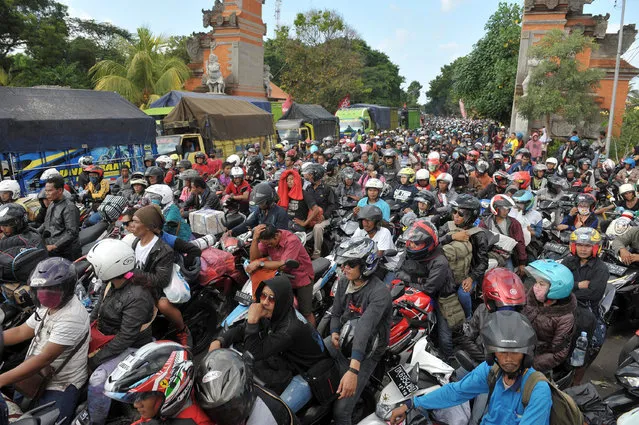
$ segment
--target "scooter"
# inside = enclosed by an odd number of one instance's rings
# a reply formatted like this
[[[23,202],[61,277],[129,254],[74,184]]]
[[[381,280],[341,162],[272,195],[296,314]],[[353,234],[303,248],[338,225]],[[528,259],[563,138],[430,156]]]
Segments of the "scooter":
[[[411,398],[429,393],[448,383],[453,373],[454,369],[428,351],[428,341],[425,336],[415,344],[410,362],[398,365],[386,373],[391,380],[381,391],[375,411],[357,424],[360,425],[387,425],[393,409],[399,406]],[[429,419],[452,425],[465,425],[470,417],[470,410],[469,403],[467,402],[461,405],[429,412]],[[408,414],[405,424],[425,424],[423,416],[415,410]]]
[[[622,388],[605,398],[604,401],[613,411],[617,415],[635,408],[639,403],[639,349],[635,348],[627,353],[623,359],[620,357],[618,368],[615,373],[615,378]],[[637,343],[637,336],[636,334],[627,342],[633,345]],[[625,346],[622,355],[626,348]]]

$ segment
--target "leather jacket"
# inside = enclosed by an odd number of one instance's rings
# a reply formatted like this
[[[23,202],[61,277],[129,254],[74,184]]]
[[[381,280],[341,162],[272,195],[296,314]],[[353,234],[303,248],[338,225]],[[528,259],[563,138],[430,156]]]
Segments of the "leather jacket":
[[[0,239],[0,281],[13,279],[14,275],[12,268],[14,258],[24,249],[35,248],[46,249],[44,242],[40,234],[31,227],[26,227],[21,233]],[[31,271],[24,270],[20,271],[28,275]]]
[[[201,196],[201,202],[198,194],[192,193],[184,204],[184,208],[187,210],[191,209],[192,210],[209,209],[218,210],[222,209],[220,201],[216,194],[207,187]]]
[[[121,288],[111,285],[105,297],[102,290],[97,304],[91,314],[91,321],[98,320],[97,327],[99,331],[106,335],[117,335],[102,348],[92,358],[93,364],[98,365],[109,359],[119,355],[128,348],[138,348],[152,341],[151,326],[141,332],[141,327],[152,320],[155,302],[148,288],[127,280]]]
[[[164,288],[168,286],[172,278],[174,259],[174,253],[172,248],[160,237],[153,247],[148,255],[146,262],[143,269],[135,269],[134,273],[139,276],[144,276],[148,281],[152,283],[154,295],[158,298],[162,296]],[[132,245],[134,251],[139,241],[139,239],[136,238]]]
[[[47,209],[47,211],[42,229],[42,233],[46,245],[57,245],[56,249],[49,253],[53,256],[60,256],[68,259],[72,261],[80,256],[81,249],[78,238],[80,225],[79,218],[79,210],[73,202],[65,198],[52,202]]]

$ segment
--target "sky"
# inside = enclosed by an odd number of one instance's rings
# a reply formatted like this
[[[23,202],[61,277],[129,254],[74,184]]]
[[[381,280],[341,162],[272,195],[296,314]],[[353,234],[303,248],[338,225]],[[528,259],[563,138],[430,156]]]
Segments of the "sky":
[[[428,88],[430,81],[437,76],[441,67],[470,52],[473,46],[484,34],[484,26],[490,16],[496,11],[499,0],[350,0],[282,0],[280,19],[281,25],[291,25],[296,14],[311,9],[332,9],[338,11],[349,25],[371,46],[387,54],[393,62],[399,66],[401,75],[406,79],[405,87],[413,80],[419,81],[424,87],[420,101],[426,102],[424,93]],[[68,5],[70,16],[109,22],[133,32],[140,26],[146,25],[155,33],[167,35],[188,35],[194,32],[203,31],[201,9],[211,9],[215,0],[188,0],[181,2],[170,0],[59,0]],[[596,15],[610,13],[608,32],[616,32],[619,28],[621,12],[621,0],[594,0],[593,4],[584,6],[584,12]],[[266,0],[263,9],[263,19],[267,26],[267,38],[274,37],[275,19],[275,0]],[[639,25],[639,0],[627,0],[624,24],[635,23]],[[623,57],[635,66],[639,68],[639,41],[635,41]],[[512,0],[518,4],[523,5],[523,0]]]

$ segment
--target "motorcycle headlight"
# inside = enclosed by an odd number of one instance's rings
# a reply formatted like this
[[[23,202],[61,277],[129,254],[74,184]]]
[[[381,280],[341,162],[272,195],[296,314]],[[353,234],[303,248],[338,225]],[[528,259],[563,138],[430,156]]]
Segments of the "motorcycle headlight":
[[[639,377],[633,376],[620,376],[619,379],[624,386],[628,387],[632,387],[634,388],[639,387]]]
[[[390,420],[392,412],[394,406],[385,404],[380,402],[379,402],[376,407],[376,412],[375,412],[378,417],[383,420],[386,421]]]

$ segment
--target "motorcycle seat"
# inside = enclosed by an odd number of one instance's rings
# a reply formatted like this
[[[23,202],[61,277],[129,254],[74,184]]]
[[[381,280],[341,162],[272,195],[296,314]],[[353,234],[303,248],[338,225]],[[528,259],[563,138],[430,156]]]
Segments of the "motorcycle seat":
[[[78,240],[79,238],[79,245],[82,246],[94,241],[107,229],[108,223],[104,221],[101,221],[96,224],[92,226],[80,230]]]
[[[312,265],[314,274],[314,279],[315,281],[319,279],[330,267],[330,261],[325,258],[321,257],[312,261]]]

